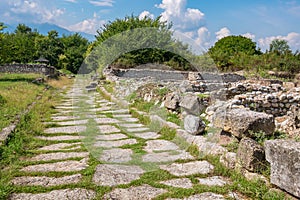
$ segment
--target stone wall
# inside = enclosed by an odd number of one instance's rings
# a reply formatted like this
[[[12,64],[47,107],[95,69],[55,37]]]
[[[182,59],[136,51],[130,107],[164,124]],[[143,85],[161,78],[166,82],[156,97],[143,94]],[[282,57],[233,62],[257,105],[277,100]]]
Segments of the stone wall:
[[[36,73],[43,74],[51,76],[54,76],[57,72],[56,73],[56,68],[52,66],[48,66],[44,64],[8,64],[6,65],[0,66],[0,73]]]
[[[201,82],[209,83],[213,82],[222,83],[235,82],[243,80],[245,80],[245,77],[233,73],[221,74],[216,73],[200,72],[179,71],[173,70],[169,70],[147,69],[113,69],[111,72],[113,75],[124,78],[139,78],[151,77],[158,80],[165,81],[180,81],[185,80]]]
[[[300,107],[300,95],[299,97],[300,88],[293,88],[292,90],[288,90],[279,84],[270,84],[269,86],[265,86],[254,84],[244,83],[240,83],[235,86],[230,88],[226,91],[229,99],[234,97],[234,104],[238,105],[242,105],[251,109],[259,112],[263,112],[274,115],[275,117],[280,116],[286,115],[292,105],[293,106]]]

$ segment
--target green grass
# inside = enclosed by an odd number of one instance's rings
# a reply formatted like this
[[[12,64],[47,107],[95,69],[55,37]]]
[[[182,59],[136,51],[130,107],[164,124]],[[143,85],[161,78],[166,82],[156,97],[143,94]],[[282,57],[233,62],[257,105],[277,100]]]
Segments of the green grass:
[[[21,112],[25,111],[29,104],[31,104],[42,91],[46,87],[43,85],[37,85],[32,83],[31,81],[40,76],[39,75],[31,74],[27,74],[23,75],[19,74],[0,74],[0,130],[7,126],[16,119],[16,115],[21,113]]]

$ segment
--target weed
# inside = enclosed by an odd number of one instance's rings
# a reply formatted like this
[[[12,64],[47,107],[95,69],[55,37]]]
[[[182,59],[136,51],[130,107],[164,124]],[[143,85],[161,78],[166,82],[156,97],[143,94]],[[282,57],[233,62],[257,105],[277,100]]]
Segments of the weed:
[[[287,138],[287,134],[283,132],[276,131],[273,135],[266,135],[265,132],[261,131],[257,132],[250,132],[253,136],[254,134],[254,138],[259,144],[263,145],[266,140],[282,139]]]
[[[160,97],[164,97],[166,95],[170,92],[170,89],[166,87],[162,87],[164,88],[157,89],[157,93]]]
[[[180,126],[182,121],[181,120],[180,118],[179,120],[178,114],[174,113],[172,113],[168,112],[167,117],[167,121],[173,122],[174,123],[178,125],[179,126]]]
[[[161,132],[159,132],[161,136],[160,139],[171,140],[173,140],[175,138],[176,134],[176,130],[174,129],[172,129],[168,127],[164,126],[160,131]]]
[[[238,149],[239,145],[238,141],[233,141],[227,145],[226,146],[226,147],[229,152],[235,152],[236,153]]]

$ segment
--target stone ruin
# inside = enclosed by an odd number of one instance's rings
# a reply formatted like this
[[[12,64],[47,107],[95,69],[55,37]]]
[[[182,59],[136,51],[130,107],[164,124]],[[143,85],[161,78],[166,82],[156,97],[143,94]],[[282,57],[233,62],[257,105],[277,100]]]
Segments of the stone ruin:
[[[1,66],[0,67],[0,73],[34,73],[43,74],[47,76],[55,76],[57,75],[57,71],[55,67],[46,65],[47,64],[23,64],[15,63],[13,64],[9,64]]]
[[[183,128],[189,133],[193,135],[202,135],[208,125],[204,123],[203,119],[209,120],[209,125],[221,129],[223,133],[231,135],[240,140],[239,148],[237,153],[228,152],[221,156],[221,162],[228,167],[238,169],[247,177],[261,178],[268,182],[265,178],[254,173],[259,171],[266,166],[266,159],[271,165],[271,183],[276,185],[297,197],[300,197],[300,159],[300,143],[293,140],[274,140],[266,141],[264,147],[254,140],[259,134],[259,137],[272,136],[275,131],[279,131],[286,132],[292,138],[300,138],[300,87],[296,87],[295,83],[286,83],[276,80],[246,80],[246,78],[240,75],[232,73],[228,74],[221,74],[145,69],[112,69],[106,72],[107,79],[112,80],[116,82],[116,89],[120,96],[126,96],[147,84],[154,84],[162,88],[166,87],[171,90],[163,99],[162,105],[172,112],[176,112],[180,115],[183,122]],[[155,100],[155,96],[151,91],[147,91],[142,98],[146,101]],[[125,81],[128,85],[124,86]]]

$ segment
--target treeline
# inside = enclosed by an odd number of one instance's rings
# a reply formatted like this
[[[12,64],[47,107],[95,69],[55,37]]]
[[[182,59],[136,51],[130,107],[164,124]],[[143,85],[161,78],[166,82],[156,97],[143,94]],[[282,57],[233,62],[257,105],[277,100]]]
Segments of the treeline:
[[[85,53],[89,45],[89,41],[77,33],[70,35],[64,35],[60,38],[57,31],[53,30],[48,32],[47,36],[40,34],[37,30],[33,30],[29,27],[24,24],[19,24],[13,33],[5,33],[5,26],[0,22],[0,64],[6,64],[15,62],[18,63],[32,63],[36,60],[40,58],[44,58],[48,60],[50,65],[54,66],[58,69],[64,69],[76,73],[80,67],[85,57]]]
[[[177,70],[195,70],[208,71],[217,69],[220,71],[230,71],[245,70],[263,75],[269,70],[296,73],[300,73],[300,51],[292,52],[286,40],[274,40],[267,51],[263,53],[251,39],[241,36],[229,36],[221,39],[214,44],[207,52],[200,56],[195,55],[190,51],[189,46],[173,38],[172,24],[160,21],[160,17],[153,19],[146,17],[142,19],[136,16],[128,16],[123,19],[117,19],[106,24],[97,31],[95,42],[90,43],[84,38],[78,34],[59,37],[58,32],[54,30],[49,32],[46,36],[39,34],[37,30],[33,30],[24,24],[20,24],[13,33],[4,33],[5,27],[0,22],[0,64],[16,62],[21,63],[29,63],[41,57],[46,58],[51,64],[59,69],[66,69],[76,74],[81,66],[87,70],[81,71],[85,73],[94,70],[101,71],[105,66],[110,65],[114,67],[125,68],[129,68],[148,63],[156,63],[168,65]]]
[[[259,49],[257,47],[255,42],[248,38],[241,36],[228,36],[217,41],[214,46],[209,49],[208,53],[214,60],[219,70],[224,71],[232,71],[243,70],[252,72],[257,73],[261,75],[266,75],[267,71],[281,71],[288,72],[292,74],[299,73],[300,71],[300,51],[293,52],[287,42],[288,41],[276,39],[272,41],[268,49],[264,53]]]

